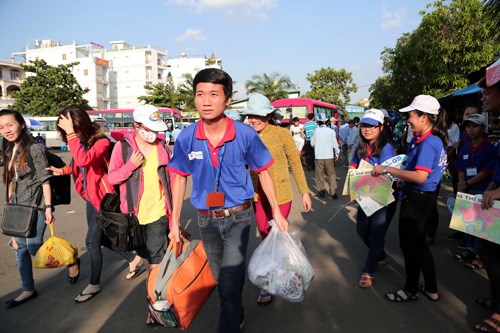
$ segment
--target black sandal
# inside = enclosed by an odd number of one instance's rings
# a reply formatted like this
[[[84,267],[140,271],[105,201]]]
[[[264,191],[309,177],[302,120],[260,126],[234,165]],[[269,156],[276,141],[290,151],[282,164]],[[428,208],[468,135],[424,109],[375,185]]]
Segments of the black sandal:
[[[392,302],[396,302],[400,303],[410,301],[416,301],[419,297],[415,294],[409,293],[408,291],[400,289],[392,293],[385,294],[385,296],[388,300]]]
[[[487,310],[491,310],[493,309],[492,302],[491,298],[479,298],[475,300],[475,303],[484,308],[489,309]]]

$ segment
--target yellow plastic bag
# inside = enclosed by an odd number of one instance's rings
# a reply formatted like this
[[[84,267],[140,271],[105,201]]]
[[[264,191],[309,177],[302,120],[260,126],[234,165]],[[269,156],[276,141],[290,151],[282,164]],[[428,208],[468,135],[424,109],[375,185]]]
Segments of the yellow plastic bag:
[[[72,264],[78,259],[78,250],[75,245],[63,239],[54,236],[53,224],[50,224],[51,237],[40,247],[35,256],[33,264],[35,268],[53,268],[65,266]]]

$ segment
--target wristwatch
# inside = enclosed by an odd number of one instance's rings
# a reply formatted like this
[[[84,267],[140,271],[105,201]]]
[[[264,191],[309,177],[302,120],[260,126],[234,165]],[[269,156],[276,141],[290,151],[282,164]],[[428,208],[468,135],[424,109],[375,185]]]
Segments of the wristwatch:
[[[44,207],[45,211],[47,208],[50,208],[53,213],[54,209],[54,206],[50,204],[45,204]]]
[[[383,174],[388,174],[388,170],[386,169],[389,167],[385,166],[382,171],[383,171]]]

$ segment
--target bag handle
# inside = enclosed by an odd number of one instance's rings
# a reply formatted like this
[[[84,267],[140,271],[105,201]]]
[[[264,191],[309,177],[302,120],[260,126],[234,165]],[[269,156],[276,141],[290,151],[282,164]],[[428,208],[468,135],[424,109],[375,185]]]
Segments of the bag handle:
[[[133,214],[134,211],[133,206],[131,190],[130,177],[126,180],[126,192],[127,206],[127,210],[128,214]],[[130,144],[125,140],[121,140],[122,150],[122,156],[123,164],[125,164],[127,160],[128,156],[128,152],[129,148],[131,148]]]

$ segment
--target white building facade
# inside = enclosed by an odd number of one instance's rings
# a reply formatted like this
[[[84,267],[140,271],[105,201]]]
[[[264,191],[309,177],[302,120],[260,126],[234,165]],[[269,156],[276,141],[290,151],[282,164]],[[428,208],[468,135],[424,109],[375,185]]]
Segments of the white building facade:
[[[183,74],[188,73],[194,76],[199,70],[210,67],[222,69],[221,62],[213,53],[209,58],[201,56],[190,57],[184,53],[178,58],[165,59],[168,51],[159,50],[150,46],[138,47],[129,44],[125,41],[110,41],[111,48],[106,50],[103,46],[95,43],[80,45],[73,41],[71,44],[63,45],[53,40],[35,41],[35,46],[27,46],[24,52],[13,53],[12,56],[23,63],[31,60],[42,59],[52,66],[74,62],[80,62],[73,69],[73,73],[82,88],[90,90],[84,96],[93,108],[100,109],[135,108],[139,103],[138,96],[148,95],[144,85],[166,84],[168,76],[171,76],[176,87],[184,81]]]
[[[24,69],[20,65],[15,63],[13,59],[0,59],[0,110],[8,107],[14,103],[14,100],[11,95],[13,91],[17,91],[22,82],[24,78]]]
[[[83,96],[93,108],[104,109],[109,108],[109,62],[104,59],[105,50],[103,46],[95,43],[80,45],[73,41],[71,44],[63,45],[54,40],[43,40],[39,41],[35,41],[34,46],[26,46],[25,51],[11,54],[14,58],[24,62],[34,61],[38,59],[44,59],[50,66],[65,65],[75,62],[80,63],[72,68],[72,72],[78,82],[83,89],[90,90]]]

